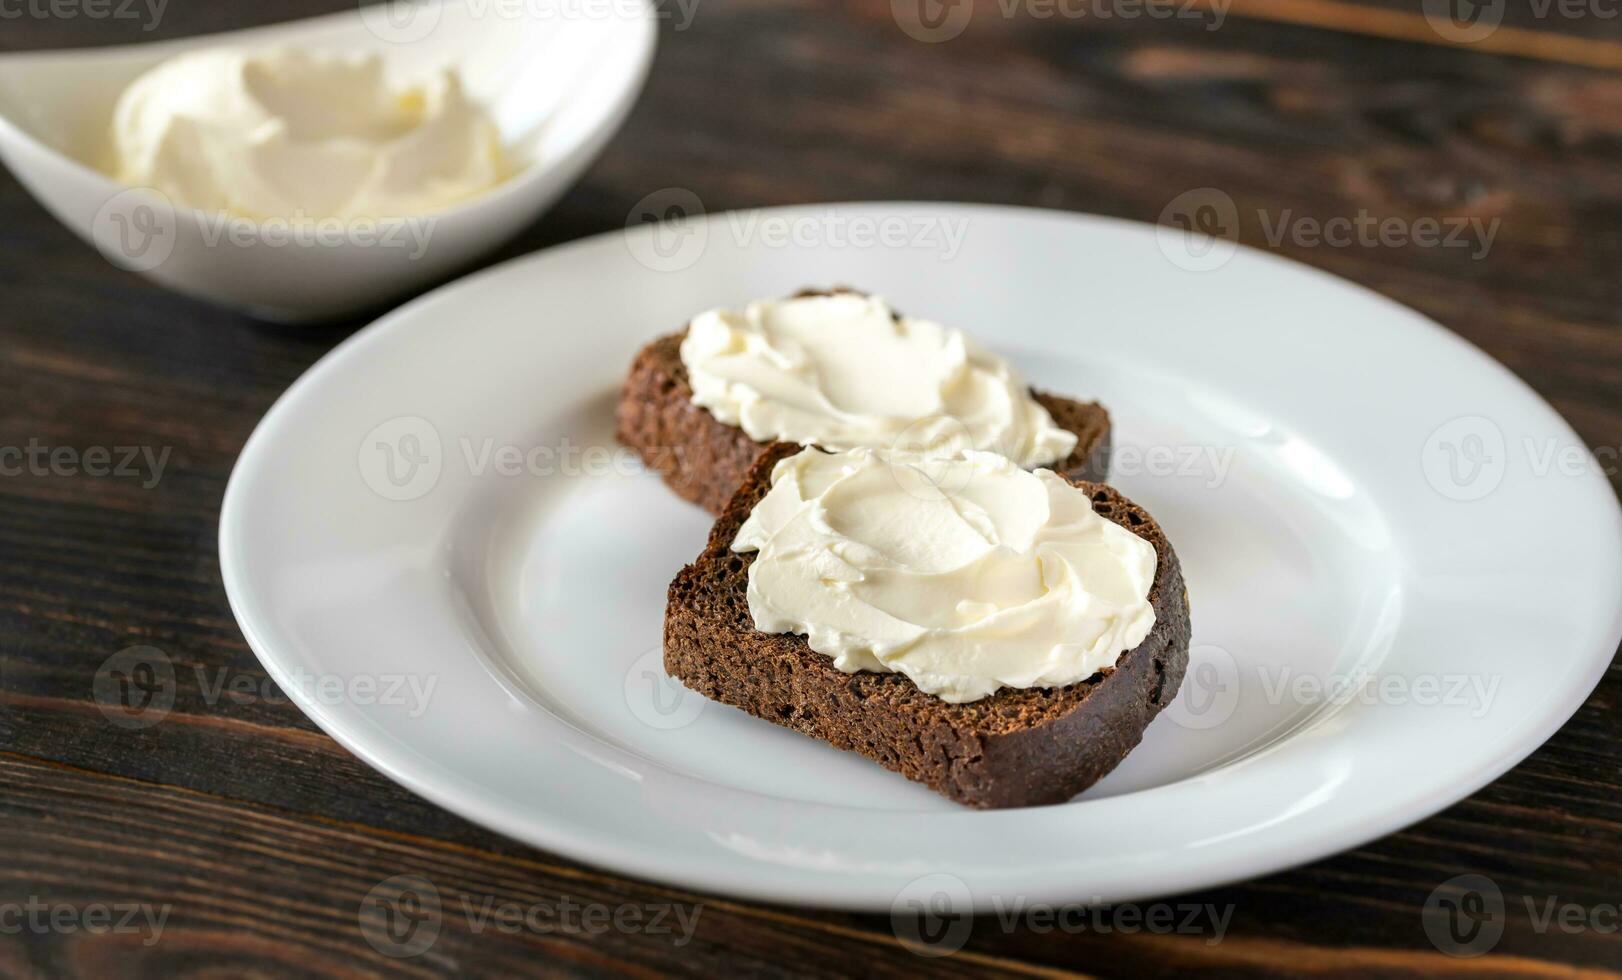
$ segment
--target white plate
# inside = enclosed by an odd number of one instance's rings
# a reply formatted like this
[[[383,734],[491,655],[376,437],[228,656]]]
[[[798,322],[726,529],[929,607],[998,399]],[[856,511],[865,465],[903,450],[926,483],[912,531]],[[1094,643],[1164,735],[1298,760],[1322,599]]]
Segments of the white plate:
[[[865,204],[734,214],[601,236],[505,264],[420,298],[342,344],[288,391],[248,441],[225,496],[220,543],[224,579],[242,630],[271,675],[323,729],[382,772],[436,803],[505,834],[597,865],[689,887],[799,904],[883,908],[923,887],[986,907],[998,900],[1114,902],[1210,885],[1314,859],[1392,831],[1468,794],[1522,759],[1569,717],[1596,683],[1622,636],[1622,524],[1613,492],[1576,435],[1546,404],[1495,362],[1417,314],[1350,283],[1264,254],[1093,216],[977,206]],[[1178,701],[1116,772],[1070,805],[972,813],[855,756],[679,691],[659,674],[660,625],[667,581],[702,548],[708,520],[614,450],[610,416],[617,386],[636,347],[705,308],[827,283],[853,283],[972,332],[1008,355],[1043,389],[1104,399],[1117,421],[1116,483],[1163,523],[1185,564],[1195,629],[1191,672]]]

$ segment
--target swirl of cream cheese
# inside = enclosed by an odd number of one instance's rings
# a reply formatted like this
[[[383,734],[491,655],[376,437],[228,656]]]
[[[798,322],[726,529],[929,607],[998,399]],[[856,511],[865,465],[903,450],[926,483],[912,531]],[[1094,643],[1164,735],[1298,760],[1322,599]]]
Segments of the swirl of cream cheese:
[[[432,212],[466,200],[502,182],[507,174],[498,131],[492,120],[463,94],[458,76],[450,70],[437,71],[418,86],[396,90],[386,83],[382,60],[376,55],[341,57],[279,47],[256,51],[217,47],[181,54],[156,66],[126,87],[115,108],[112,132],[115,176],[127,185],[157,188],[179,205],[259,220],[390,219]]]
[[[776,464],[770,488],[730,543],[735,552],[758,552],[747,573],[747,601],[756,630],[806,635],[812,650],[830,657],[841,671],[901,672],[922,690],[953,703],[973,702],[1003,688],[1062,687],[1085,680],[1143,641],[1156,621],[1149,597],[1158,561],[1151,543],[1094,512],[1088,495],[1049,470],[1025,471],[1005,457],[971,450],[956,457],[952,492],[923,493],[909,475],[912,467],[941,460],[866,448],[834,453],[809,448]]]
[[[744,311],[712,310],[693,319],[679,351],[698,405],[759,441],[783,440],[832,449],[864,447],[938,451],[970,449],[997,451],[1025,467],[1052,464],[1075,449],[1078,437],[1058,426],[1007,362],[974,344],[963,332],[930,321],[894,315],[884,299],[847,292],[750,303]]]

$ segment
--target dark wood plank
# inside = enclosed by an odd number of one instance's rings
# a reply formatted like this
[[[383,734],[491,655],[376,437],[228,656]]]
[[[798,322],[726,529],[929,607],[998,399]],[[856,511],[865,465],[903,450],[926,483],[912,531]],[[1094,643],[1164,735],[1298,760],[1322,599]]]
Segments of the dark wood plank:
[[[264,326],[166,294],[114,269],[55,223],[6,175],[0,179],[0,357],[0,445],[138,446],[169,455],[161,480],[32,476],[0,479],[0,834],[0,900],[172,902],[179,930],[149,953],[115,937],[0,935],[0,974],[99,974],[121,953],[155,974],[183,970],[495,972],[537,967],[577,975],[679,971],[896,972],[922,964],[896,946],[888,920],[701,899],[593,871],[494,836],[414,798],[351,758],[275,694],[239,700],[207,694],[222,677],[265,683],[226,607],[213,546],[219,500],[240,443],[282,389],[356,324],[301,330]],[[1554,403],[1595,449],[1622,446],[1622,283],[1620,74],[1424,41],[1398,42],[1306,6],[1240,0],[1217,32],[1199,22],[983,15],[954,41],[931,45],[908,38],[885,0],[826,7],[761,0],[704,0],[688,30],[667,29],[649,90],[625,129],[578,187],[504,255],[622,226],[640,197],[670,184],[692,189],[709,209],[903,196],[1055,206],[1156,222],[1180,193],[1212,186],[1234,200],[1241,240],[1350,277],[1427,313],[1502,359]],[[1615,665],[1586,707],[1538,754],[1474,797],[1409,830],[1311,867],[1176,901],[1233,906],[1232,929],[1214,946],[1203,937],[1045,933],[981,919],[948,968],[1145,975],[1197,967],[1229,973],[1490,971],[1519,976],[1622,965],[1615,933],[1534,930],[1523,900],[1615,904],[1622,881],[1622,751],[1616,746],[1622,673]],[[698,940],[679,951],[645,934],[600,939],[469,936],[451,929],[429,957],[386,963],[366,945],[355,921],[360,895],[383,877],[426,872],[447,893],[530,898],[568,894],[609,902],[693,899],[706,905]],[[345,7],[341,0],[296,0],[270,7],[173,1],[154,32],[116,21],[30,17],[5,23],[0,50],[175,36]],[[1436,885],[1464,871],[1491,875],[1508,900],[1509,929],[1486,961],[1447,960],[1426,940],[1419,909]],[[1500,221],[1491,248],[1333,247],[1267,235],[1282,218],[1349,219],[1365,209],[1382,218]],[[176,709],[161,725],[133,732],[108,723],[94,703],[91,678],[108,655],[135,643],[161,647],[179,668]]]
[[[0,904],[14,933],[0,936],[0,964],[9,976],[99,975],[115,963],[139,963],[142,975],[163,976],[226,957],[239,971],[431,975],[466,970],[580,975],[741,972],[757,975],[908,975],[921,964],[899,940],[890,917],[774,909],[635,882],[532,853],[513,853],[327,819],[0,755],[0,834],[12,858],[0,872]],[[1052,975],[1077,971],[1140,975],[1169,968],[1285,975],[1302,972],[1535,976],[1565,975],[1556,962],[1614,963],[1613,941],[1593,932],[1566,936],[1555,946],[1537,933],[1514,888],[1521,882],[1543,890],[1556,881],[1498,874],[1510,900],[1505,938],[1488,961],[1456,961],[1427,946],[1415,911],[1401,896],[1412,866],[1451,876],[1450,827],[1440,825],[1394,856],[1359,850],[1322,865],[1311,882],[1284,877],[1143,906],[1137,916],[1163,904],[1181,932],[1103,931],[1136,928],[1126,906],[1045,927],[1041,918],[981,916],[969,923],[966,948],[929,964],[945,974]],[[404,909],[386,883],[414,875],[407,887],[438,902],[424,906],[421,931],[383,932],[383,915]],[[100,905],[128,928],[90,935],[84,914]],[[1597,893],[1579,888],[1558,893],[1562,901],[1595,902]],[[1318,920],[1306,923],[1291,913],[1309,901]]]
[[[917,963],[887,931],[840,916],[804,918],[634,882],[529,855],[501,854],[334,821],[319,821],[194,793],[53,767],[0,754],[0,811],[9,861],[0,870],[0,909],[10,909],[0,936],[0,970],[11,976],[129,975],[174,976],[229,957],[234,972],[429,976],[474,969],[483,974],[601,976],[711,975],[723,970],[756,975],[907,976]],[[972,953],[945,963],[947,973],[1034,971]],[[97,904],[116,911],[116,922],[134,907],[127,927],[94,935],[84,913]],[[423,900],[416,918],[387,881],[414,875],[402,888]],[[387,931],[390,912],[399,915],[397,932]]]
[[[1236,0],[1235,14],[1258,17],[1430,43],[1477,45],[1492,52],[1614,69],[1622,36],[1622,9],[1610,0],[1484,0],[1475,6],[1451,5],[1448,0],[1313,0]]]

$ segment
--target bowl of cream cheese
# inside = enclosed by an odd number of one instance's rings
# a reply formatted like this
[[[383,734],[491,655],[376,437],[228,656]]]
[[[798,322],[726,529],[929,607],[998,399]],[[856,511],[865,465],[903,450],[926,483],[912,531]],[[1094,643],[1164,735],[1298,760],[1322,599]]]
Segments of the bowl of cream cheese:
[[[499,5],[445,0],[416,6],[391,5],[226,34],[89,51],[28,53],[0,57],[0,158],[46,208],[117,265],[177,291],[275,321],[336,319],[402,297],[451,275],[533,222],[578,177],[623,121],[645,80],[657,37],[654,10],[645,3],[606,5],[591,16],[549,16],[546,4]]]

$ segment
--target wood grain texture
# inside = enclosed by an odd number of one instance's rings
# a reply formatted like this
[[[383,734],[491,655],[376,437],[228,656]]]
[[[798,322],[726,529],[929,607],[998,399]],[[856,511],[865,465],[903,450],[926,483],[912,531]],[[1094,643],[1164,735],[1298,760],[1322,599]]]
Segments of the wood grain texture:
[[[167,294],[111,267],[46,215],[8,175],[0,181],[0,446],[135,446],[169,454],[161,477],[0,477],[0,961],[5,976],[389,974],[898,974],[926,967],[961,973],[1157,975],[1204,967],[1223,974],[1369,973],[1537,976],[1622,968],[1622,935],[1535,928],[1523,898],[1599,908],[1622,901],[1622,671],[1614,665],[1583,709],[1544,748],[1483,791],[1410,829],[1311,867],[1171,901],[1233,908],[1225,937],[1045,931],[978,919],[962,952],[925,963],[899,945],[886,918],[757,906],[620,879],[494,836],[411,796],[347,755],[266,684],[227,609],[214,552],[219,501],[238,449],[275,396],[355,325],[302,330],[265,326]],[[1158,221],[1179,194],[1214,187],[1234,202],[1238,238],[1353,279],[1432,316],[1507,364],[1554,404],[1594,449],[1622,446],[1622,76],[1568,56],[1513,56],[1357,27],[1340,7],[1239,1],[1217,31],[1197,19],[1040,18],[979,8],[961,37],[935,45],[909,39],[886,1],[834,4],[704,0],[684,31],[668,20],[647,94],[603,157],[555,210],[503,251],[505,256],[621,226],[644,194],[673,184],[695,192],[709,211],[772,204],[899,197],[1029,204]],[[2,22],[0,50],[85,45],[191,34],[341,8],[342,0],[294,0],[276,5],[171,0],[154,30],[114,19],[23,17]],[[459,901],[555,905],[564,898],[607,906],[683,903],[703,907],[691,942],[631,930],[592,934],[472,932]],[[1461,872],[1490,875],[1507,897],[1508,928],[1490,957],[1459,961],[1439,954],[1423,932],[1420,908],[1435,886]],[[1331,246],[1268,234],[1282,220],[1352,218],[1364,210],[1381,218],[1498,221],[1490,248]],[[113,726],[94,703],[91,678],[109,654],[136,643],[162,648],[177,667],[177,703],[163,723],[138,731]],[[375,884],[402,873],[429,878],[450,910],[433,949],[408,960],[380,955],[358,925],[362,900]],[[139,903],[171,909],[163,937],[149,947],[134,933],[5,932],[4,910],[36,899],[47,904]],[[1597,20],[1558,25],[1560,35],[1611,43]],[[209,693],[223,677],[266,692],[238,699]],[[1415,17],[1418,5],[1364,0]]]
[[[1578,52],[1611,49],[1622,39],[1622,8],[1609,0],[1488,0],[1472,5],[1434,0],[1428,5],[1422,0],[1262,0],[1258,6],[1245,10],[1244,16],[1272,16],[1297,22],[1374,33],[1373,24],[1398,24],[1390,14],[1423,19],[1431,37],[1414,31],[1412,36],[1423,43],[1475,43],[1460,40],[1449,26],[1432,27],[1434,19],[1458,15],[1461,25],[1485,18],[1481,23],[1500,25],[1509,37],[1498,37],[1499,48],[1494,48],[1490,34],[1483,50],[1553,61],[1583,63]],[[1332,3],[1377,14],[1361,20],[1357,15],[1323,10],[1322,3]],[[1594,68],[1614,63],[1607,60]],[[1235,0],[1242,6],[1247,0]]]
[[[1610,0],[1434,0],[1276,0],[1234,0],[1227,11],[1234,16],[1310,26],[1420,44],[1453,45],[1479,52],[1613,70],[1622,65],[1622,6]],[[1218,0],[1200,0],[1201,5],[1218,6]]]

